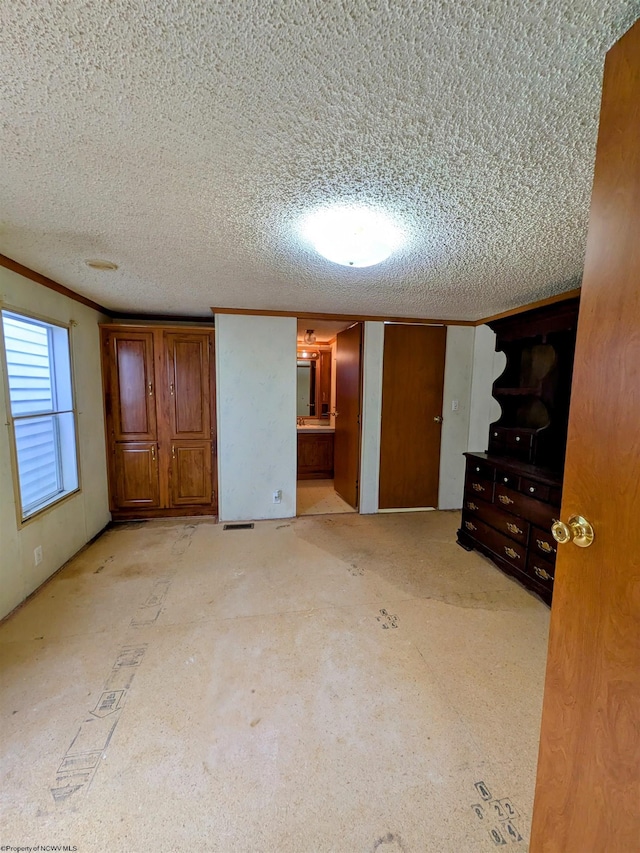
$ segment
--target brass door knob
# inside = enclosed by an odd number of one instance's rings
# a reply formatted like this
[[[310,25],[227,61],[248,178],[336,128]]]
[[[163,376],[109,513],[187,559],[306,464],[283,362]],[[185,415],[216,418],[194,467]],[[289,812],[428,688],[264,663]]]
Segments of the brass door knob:
[[[443,423],[443,417],[439,415],[434,417],[434,422],[439,423]]]
[[[559,544],[564,544],[571,541],[576,545],[583,548],[590,546],[594,540],[594,531],[592,526],[586,519],[581,516],[573,516],[569,518],[567,525],[561,521],[554,522],[551,528],[552,535]]]

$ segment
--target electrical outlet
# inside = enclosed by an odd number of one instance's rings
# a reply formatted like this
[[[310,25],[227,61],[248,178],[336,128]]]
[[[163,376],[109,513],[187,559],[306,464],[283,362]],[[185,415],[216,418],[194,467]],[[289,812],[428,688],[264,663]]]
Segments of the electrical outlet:
[[[273,502],[277,504],[277,503],[281,503],[282,499],[282,490],[277,490],[273,492]]]
[[[458,411],[459,406],[459,402],[456,398],[456,400],[452,400],[451,405],[451,410],[454,411]]]
[[[34,561],[36,567],[42,563],[43,555],[42,546],[37,546],[34,550]]]

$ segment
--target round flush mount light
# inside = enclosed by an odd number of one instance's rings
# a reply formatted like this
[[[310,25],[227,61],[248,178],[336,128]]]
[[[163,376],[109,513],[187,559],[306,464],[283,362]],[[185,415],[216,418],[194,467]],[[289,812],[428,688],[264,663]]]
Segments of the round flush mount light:
[[[115,263],[107,260],[99,259],[88,259],[84,261],[86,265],[93,269],[104,271],[114,270],[118,269],[118,265]]]
[[[320,255],[331,261],[342,265],[362,268],[372,266],[385,260],[404,243],[405,238],[401,229],[385,213],[372,208],[354,205],[319,208],[307,215],[300,224],[300,231],[304,239],[308,241]]]

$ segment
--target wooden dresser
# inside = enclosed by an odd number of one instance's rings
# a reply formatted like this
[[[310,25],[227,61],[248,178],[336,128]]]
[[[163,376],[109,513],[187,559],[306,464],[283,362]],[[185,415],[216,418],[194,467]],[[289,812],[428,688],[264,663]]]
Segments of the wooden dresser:
[[[468,550],[475,548],[491,558],[502,570],[515,577],[540,595],[547,603],[551,603],[557,545],[550,532],[551,523],[560,518],[561,481],[557,475],[536,467],[481,453],[467,453],[464,502],[461,527],[458,533],[458,542]]]
[[[516,578],[550,604],[552,598],[557,544],[551,535],[551,524],[560,518],[562,479],[578,308],[578,299],[568,300],[489,323],[496,334],[496,350],[505,352],[507,360],[503,373],[494,381],[492,394],[502,408],[500,418],[489,426],[488,453],[467,453],[462,519],[458,537],[459,544],[467,550],[476,549],[492,559],[499,568]]]

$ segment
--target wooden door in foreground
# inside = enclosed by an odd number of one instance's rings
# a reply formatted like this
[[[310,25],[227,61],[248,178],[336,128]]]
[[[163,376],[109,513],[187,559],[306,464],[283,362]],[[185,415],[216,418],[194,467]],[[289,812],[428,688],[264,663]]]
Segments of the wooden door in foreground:
[[[437,507],[438,495],[446,333],[446,326],[387,324],[384,329],[384,343],[379,500],[379,508]]]
[[[361,396],[362,323],[356,323],[355,325],[337,335],[336,358],[336,404],[334,466],[334,488],[343,499],[354,508],[358,507],[359,491]]]
[[[558,548],[531,845],[531,853],[629,853],[640,850],[640,225],[640,21],[607,54],[573,380],[561,520],[580,514],[594,526],[594,544],[583,549],[570,542]]]

